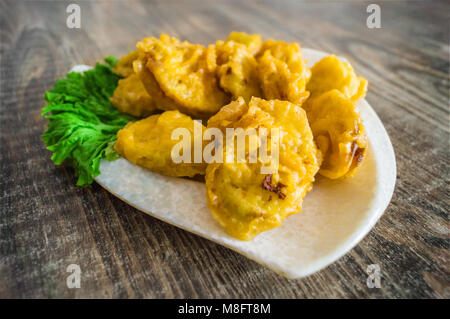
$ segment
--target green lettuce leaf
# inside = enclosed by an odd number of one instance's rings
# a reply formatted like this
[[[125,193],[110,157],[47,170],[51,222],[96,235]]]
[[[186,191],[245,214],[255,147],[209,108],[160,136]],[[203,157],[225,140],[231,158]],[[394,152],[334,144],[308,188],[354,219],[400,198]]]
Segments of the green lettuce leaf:
[[[82,73],[72,72],[68,74],[65,79],[58,80],[53,88],[45,93],[47,104],[42,110],[42,115],[49,120],[48,126],[42,138],[49,150],[53,152],[52,161],[57,165],[67,163],[73,166],[77,177],[77,186],[87,186],[91,184],[94,178],[100,174],[99,165],[102,158],[115,161],[119,156],[113,148],[117,131],[135,118],[118,111],[109,100],[118,84],[119,77],[113,73],[111,68],[117,61],[116,57],[110,56],[105,59],[106,64],[98,64],[92,69]]]

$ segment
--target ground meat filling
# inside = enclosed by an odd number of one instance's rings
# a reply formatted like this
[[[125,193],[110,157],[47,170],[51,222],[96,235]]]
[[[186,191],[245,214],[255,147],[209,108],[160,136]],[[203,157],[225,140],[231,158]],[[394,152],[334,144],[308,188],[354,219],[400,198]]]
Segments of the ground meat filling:
[[[281,190],[284,186],[285,187],[287,186],[279,182],[278,182],[276,186],[272,186],[272,174],[267,174],[264,179],[262,185],[263,188],[271,192],[273,192],[277,194],[279,198],[283,200],[286,196],[285,194],[281,192]]]

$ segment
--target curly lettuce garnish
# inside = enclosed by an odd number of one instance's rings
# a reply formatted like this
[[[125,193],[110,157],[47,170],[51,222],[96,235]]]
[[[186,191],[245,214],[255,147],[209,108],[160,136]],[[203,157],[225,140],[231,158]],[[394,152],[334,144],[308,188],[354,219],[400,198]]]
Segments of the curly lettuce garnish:
[[[135,118],[118,111],[109,100],[118,84],[119,77],[113,73],[111,68],[117,63],[117,58],[110,56],[105,59],[106,64],[98,64],[92,69],[82,73],[72,72],[68,74],[65,79],[58,80],[53,88],[45,93],[45,99],[48,103],[42,110],[42,115],[49,120],[48,126],[42,138],[48,148],[53,154],[51,158],[55,165],[67,163],[74,167],[78,186],[87,186],[91,184],[94,178],[100,174],[99,165],[102,158],[115,161],[119,156],[113,148],[117,131]]]

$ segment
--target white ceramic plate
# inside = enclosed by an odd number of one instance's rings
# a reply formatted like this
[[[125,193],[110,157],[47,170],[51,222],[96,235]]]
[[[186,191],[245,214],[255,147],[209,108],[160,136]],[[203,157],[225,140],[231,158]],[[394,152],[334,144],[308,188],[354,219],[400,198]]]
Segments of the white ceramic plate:
[[[370,230],[381,216],[389,203],[393,193],[396,177],[396,169],[395,156],[390,140],[382,123],[370,105],[363,98],[357,104],[366,128],[370,144],[367,156],[354,177],[349,179],[334,181],[318,176],[312,192],[308,193],[304,201],[302,212],[287,218],[280,227],[264,232],[248,243],[229,237],[212,217],[207,207],[205,193],[205,187],[203,183],[160,175],[135,165],[122,158],[112,162],[103,160],[100,167],[101,173],[95,180],[114,195],[141,211],[161,220],[225,246],[289,278],[296,278],[310,275],[340,258],[357,244]],[[303,53],[310,66],[329,54],[305,48]],[[86,66],[78,66],[73,70],[84,71]]]

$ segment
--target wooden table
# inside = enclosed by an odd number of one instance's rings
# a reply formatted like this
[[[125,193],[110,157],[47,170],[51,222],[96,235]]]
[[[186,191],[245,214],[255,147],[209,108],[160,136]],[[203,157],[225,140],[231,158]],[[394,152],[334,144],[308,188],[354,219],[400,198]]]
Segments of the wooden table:
[[[393,298],[412,297],[429,298],[450,297],[449,255],[449,24],[450,2],[376,1],[381,7],[381,29],[369,29],[366,25],[368,3],[349,1],[321,1],[302,3],[298,1],[169,1],[143,2],[105,1],[96,3],[81,1],[81,29],[68,29],[66,23],[68,2],[1,1],[1,87],[0,268],[0,298],[35,297],[194,298],[228,297],[239,298],[314,298],[345,297]],[[132,49],[139,38],[164,32],[195,42],[206,44],[225,37],[231,30],[241,30],[288,41],[300,41],[303,46],[347,56],[359,74],[371,81],[367,98],[383,122],[391,138],[396,154],[398,169],[397,183],[392,201],[381,220],[365,239],[344,257],[325,269],[304,279],[288,280],[228,249],[143,214],[113,196],[96,184],[88,188],[77,188],[71,168],[54,166],[40,137],[47,124],[40,114],[44,93],[75,64],[91,64],[110,54],[121,55]],[[66,284],[68,264],[79,264],[82,272],[81,289],[68,289]],[[368,289],[366,266],[379,263],[382,275],[381,288]]]

